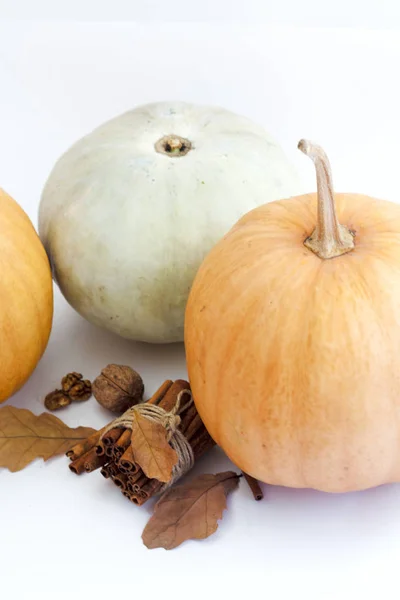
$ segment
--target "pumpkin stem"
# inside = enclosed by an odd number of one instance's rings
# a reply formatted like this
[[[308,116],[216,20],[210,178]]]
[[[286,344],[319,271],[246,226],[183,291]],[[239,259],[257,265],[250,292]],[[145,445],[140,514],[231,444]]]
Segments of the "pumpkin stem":
[[[335,207],[333,185],[330,164],[327,156],[321,147],[307,140],[302,139],[298,144],[299,149],[313,160],[316,169],[318,206],[317,223],[316,227],[312,234],[304,241],[305,246],[322,259],[328,259],[336,257],[348,252],[354,249],[354,235],[350,230],[338,222]]]
[[[178,135],[172,134],[164,136],[155,143],[155,150],[160,153],[173,158],[185,156],[192,148],[192,144],[189,140]]]

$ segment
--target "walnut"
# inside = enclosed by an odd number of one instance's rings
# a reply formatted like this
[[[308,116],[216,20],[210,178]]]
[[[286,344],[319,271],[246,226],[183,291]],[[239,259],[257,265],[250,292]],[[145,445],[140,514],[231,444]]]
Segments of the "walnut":
[[[84,401],[90,398],[92,394],[92,388],[90,380],[83,380],[82,374],[74,372],[72,372],[63,377],[61,384],[62,389],[66,395],[68,395],[71,401]]]
[[[67,406],[73,402],[78,402],[86,400],[92,396],[91,383],[89,380],[83,380],[81,373],[71,372],[62,378],[61,385],[61,389],[57,389],[46,395],[44,403],[48,410],[53,411]]]
[[[71,399],[61,390],[56,390],[49,393],[45,398],[44,403],[47,409],[51,411],[55,411],[67,406],[71,403]]]
[[[129,366],[110,364],[102,370],[100,375],[94,381],[92,386],[94,398],[104,407],[115,413],[123,413],[129,408],[139,403],[143,399],[144,387],[143,380],[139,374]]]

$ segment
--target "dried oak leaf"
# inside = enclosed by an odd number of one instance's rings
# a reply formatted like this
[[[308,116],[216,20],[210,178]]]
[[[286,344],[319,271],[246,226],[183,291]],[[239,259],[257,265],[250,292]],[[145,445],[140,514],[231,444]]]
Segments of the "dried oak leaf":
[[[149,549],[158,548],[172,549],[189,539],[205,539],[215,532],[218,526],[218,520],[222,518],[222,514],[226,506],[226,496],[238,486],[239,475],[231,471],[215,474],[205,474],[200,476],[186,484],[177,486],[168,490],[156,504],[153,515],[147,524],[142,535],[143,542]]]
[[[161,482],[168,482],[171,478],[172,474],[172,470],[178,461],[178,457],[176,452],[169,444],[167,440],[167,430],[160,424],[152,421],[138,413],[134,413],[133,417],[131,443],[133,453],[135,462],[140,466],[144,473],[148,478],[157,479]]]
[[[39,417],[28,410],[7,406],[0,409],[0,467],[4,467],[13,472],[19,471],[35,459],[41,457],[45,461],[57,455],[64,454],[75,444],[91,435],[95,430],[89,427],[70,428],[54,415],[47,413],[42,413]]]

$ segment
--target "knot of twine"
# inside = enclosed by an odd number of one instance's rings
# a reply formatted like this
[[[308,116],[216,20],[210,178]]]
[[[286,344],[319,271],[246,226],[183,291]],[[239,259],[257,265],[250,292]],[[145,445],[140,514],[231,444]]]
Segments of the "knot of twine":
[[[164,484],[161,491],[163,491],[168,488],[193,467],[194,463],[194,457],[192,448],[187,439],[178,428],[181,422],[180,414],[193,403],[193,399],[191,390],[187,389],[182,391],[178,394],[175,406],[168,412],[159,406],[146,403],[136,405],[127,410],[124,414],[114,420],[105,430],[102,435],[103,438],[111,429],[118,427],[132,430],[135,413],[139,414],[147,419],[163,426],[167,432],[167,440],[178,456],[178,460],[172,470],[171,480]],[[191,399],[181,407],[181,400],[184,395],[189,395]]]

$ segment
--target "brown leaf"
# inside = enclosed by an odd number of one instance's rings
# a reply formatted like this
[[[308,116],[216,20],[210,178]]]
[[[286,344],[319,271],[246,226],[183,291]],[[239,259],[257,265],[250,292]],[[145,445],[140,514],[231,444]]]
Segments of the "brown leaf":
[[[47,413],[42,413],[39,417],[28,410],[7,406],[0,409],[0,467],[8,468],[12,472],[19,471],[35,459],[41,457],[45,461],[55,456],[66,452],[77,443],[91,435],[96,430],[86,427],[70,428],[54,415]]]
[[[222,518],[222,514],[226,506],[226,498],[229,492],[233,491],[238,486],[239,476],[235,473],[230,471],[214,475],[206,474],[200,476],[186,484],[177,486],[168,490],[156,504],[153,515],[147,524],[142,535],[143,542],[149,549],[161,547],[167,549],[175,548],[187,539],[205,539],[217,530],[218,525],[217,521]]]
[[[172,470],[178,460],[177,454],[167,441],[167,431],[162,425],[152,421],[140,414],[134,412],[133,417],[131,443],[135,461],[141,468],[147,477],[157,479],[161,482],[168,482],[171,478],[172,474]]]

